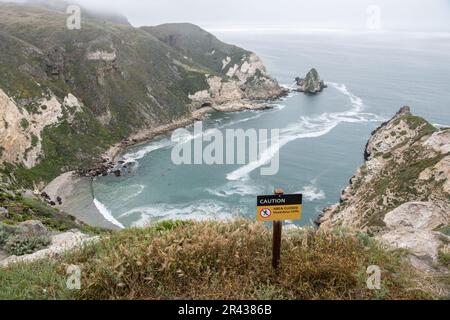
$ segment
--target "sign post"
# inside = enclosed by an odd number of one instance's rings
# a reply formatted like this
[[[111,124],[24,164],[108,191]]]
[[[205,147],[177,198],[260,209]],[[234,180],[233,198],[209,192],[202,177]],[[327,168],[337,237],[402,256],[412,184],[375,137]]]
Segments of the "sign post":
[[[273,196],[258,196],[257,203],[257,221],[273,221],[273,250],[272,265],[274,269],[278,268],[280,263],[281,255],[282,222],[285,220],[301,220],[302,204],[302,194],[288,195],[284,195],[284,190],[280,189],[276,189]]]

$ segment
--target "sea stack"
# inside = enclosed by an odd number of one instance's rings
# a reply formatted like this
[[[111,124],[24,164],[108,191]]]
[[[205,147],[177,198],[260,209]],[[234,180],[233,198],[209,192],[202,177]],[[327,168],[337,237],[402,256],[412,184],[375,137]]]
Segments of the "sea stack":
[[[297,86],[297,91],[306,93],[307,94],[316,94],[320,92],[325,88],[327,88],[323,80],[321,80],[319,75],[316,69],[312,68],[307,74],[305,78],[302,78],[298,77],[295,79]]]

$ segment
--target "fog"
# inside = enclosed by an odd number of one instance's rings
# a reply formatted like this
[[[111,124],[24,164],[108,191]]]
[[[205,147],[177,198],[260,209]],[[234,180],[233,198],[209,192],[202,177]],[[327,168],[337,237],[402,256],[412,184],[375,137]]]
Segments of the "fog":
[[[230,0],[224,1],[210,0],[81,0],[74,0],[90,10],[114,12],[124,14],[134,26],[153,25],[169,22],[191,22],[210,29],[333,29],[366,30],[371,26],[378,30],[440,31],[445,32],[450,32],[450,0],[314,0]]]

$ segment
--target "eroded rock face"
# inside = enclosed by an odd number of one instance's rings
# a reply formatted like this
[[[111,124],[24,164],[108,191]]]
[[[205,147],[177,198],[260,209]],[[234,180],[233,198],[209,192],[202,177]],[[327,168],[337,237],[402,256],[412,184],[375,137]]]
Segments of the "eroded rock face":
[[[439,250],[445,246],[441,238],[447,238],[450,243],[450,238],[437,231],[441,227],[448,225],[450,222],[450,218],[448,212],[430,202],[410,202],[402,205],[385,215],[384,221],[386,225],[386,231],[379,235],[379,239],[393,247],[410,250],[415,256],[433,263],[437,262]]]
[[[42,132],[46,127],[58,124],[63,115],[63,111],[67,111],[68,121],[72,121],[74,116],[77,112],[81,112],[81,105],[76,97],[70,93],[61,103],[57,97],[51,94],[47,97],[38,98],[29,103],[36,107],[34,111],[29,111],[25,108],[20,106],[0,88],[0,161],[17,164],[21,164],[28,168],[34,167],[39,161],[39,157],[42,153]]]
[[[224,70],[226,70],[227,79],[217,76],[206,75],[208,85],[209,89],[196,92],[188,96],[197,107],[209,103],[213,105],[219,105],[227,103],[240,102],[240,100],[265,100],[277,98],[287,93],[287,90],[280,87],[276,80],[269,76],[263,63],[256,54],[250,54],[250,56],[243,58],[239,64],[230,65],[231,61],[230,56],[222,61]]]
[[[322,230],[342,227],[374,234],[384,242],[394,247],[409,249],[422,263],[417,264],[429,267],[437,261],[438,252],[445,249],[445,235],[438,231],[450,224],[450,130],[438,130],[423,119],[412,114],[409,107],[403,107],[392,119],[373,132],[365,151],[365,162],[351,179],[350,184],[342,193],[341,202],[325,210],[317,221]]]

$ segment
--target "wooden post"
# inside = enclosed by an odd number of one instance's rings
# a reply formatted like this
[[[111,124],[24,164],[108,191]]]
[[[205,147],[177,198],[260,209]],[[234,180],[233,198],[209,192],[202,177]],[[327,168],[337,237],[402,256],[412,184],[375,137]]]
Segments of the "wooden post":
[[[272,265],[275,270],[279,267],[281,256],[281,249],[282,227],[282,221],[273,221],[273,250]],[[282,195],[284,194],[284,190],[280,189],[276,189],[274,193],[276,195]]]

